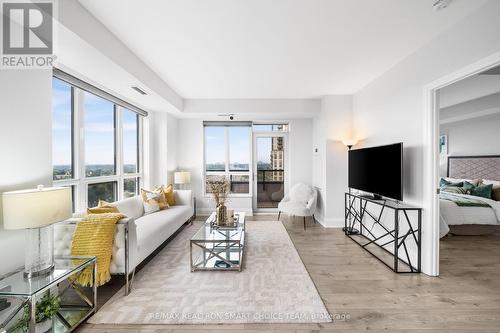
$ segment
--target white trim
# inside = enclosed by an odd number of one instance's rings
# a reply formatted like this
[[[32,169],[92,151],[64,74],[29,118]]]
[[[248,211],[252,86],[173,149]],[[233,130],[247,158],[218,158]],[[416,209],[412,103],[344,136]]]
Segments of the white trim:
[[[343,218],[319,218],[315,216],[316,219],[323,227],[328,228],[343,228],[345,222]]]
[[[423,215],[423,221],[430,221],[430,223],[424,223],[424,227],[430,227],[430,234],[424,233],[422,239],[423,245],[430,249],[427,258],[423,260],[430,260],[430,270],[426,271],[426,267],[423,267],[425,273],[432,276],[439,276],[439,201],[437,193],[437,184],[439,176],[439,149],[438,145],[439,133],[439,99],[438,90],[444,87],[471,76],[500,65],[500,52],[497,52],[459,70],[432,82],[424,87],[423,92],[423,104],[424,108],[423,121],[423,148],[424,156],[423,160],[424,180],[423,204],[424,208]]]

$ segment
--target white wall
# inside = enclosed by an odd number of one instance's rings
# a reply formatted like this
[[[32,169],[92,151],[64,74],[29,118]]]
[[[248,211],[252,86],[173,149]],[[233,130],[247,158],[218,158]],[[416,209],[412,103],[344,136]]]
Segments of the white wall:
[[[179,169],[191,171],[191,188],[193,189],[197,199],[197,208],[198,214],[207,214],[213,210],[213,203],[209,196],[204,195],[202,186],[204,145],[203,128],[203,119],[178,119],[177,124],[177,164]],[[289,178],[292,185],[298,182],[312,183],[312,119],[292,119],[288,121],[290,125],[289,142],[290,153],[289,156]],[[252,214],[252,197],[231,197],[229,207]]]
[[[33,188],[40,184],[50,186],[52,182],[52,129],[51,114],[52,74],[49,70],[0,70],[0,154],[1,158],[0,169],[0,193],[11,190]],[[2,210],[0,204],[0,275],[24,265],[24,231],[8,231],[3,229]]]
[[[149,112],[148,120],[151,133],[149,133],[149,148],[151,152],[149,159],[151,165],[148,169],[151,175],[150,181],[147,185],[150,187],[157,185],[167,185],[173,183],[173,174],[177,167],[177,132],[178,120],[173,116],[165,112]]]
[[[448,86],[440,90],[440,104],[441,108],[445,108],[454,105],[475,99],[491,95],[500,92],[500,75],[475,75]]]
[[[440,133],[448,135],[448,155],[454,156],[489,155],[500,155],[500,114],[496,114],[490,116],[477,118],[465,121],[443,124],[440,127]],[[440,175],[446,177],[447,165],[446,159],[441,162]]]
[[[404,180],[404,200],[422,206],[424,198],[423,186],[423,151],[424,147],[423,128],[423,115],[424,105],[423,92],[424,86],[500,50],[500,21],[498,17],[500,1],[490,1],[486,5],[457,24],[361,90],[354,97],[354,122],[356,131],[365,139],[362,145],[377,145],[403,141],[405,147]],[[425,273],[436,274],[431,257],[433,242],[429,231],[433,222],[428,217],[426,209],[423,224],[423,237],[422,268]]]
[[[324,96],[321,101],[321,111],[313,120],[313,147],[314,153],[313,158],[314,186],[318,187],[319,193],[318,211],[317,215],[318,219],[324,226],[331,227],[340,227],[344,225],[344,194],[347,188],[347,148],[341,143],[342,139],[354,137],[354,133],[352,133],[352,96],[348,95],[338,95],[334,96]]]

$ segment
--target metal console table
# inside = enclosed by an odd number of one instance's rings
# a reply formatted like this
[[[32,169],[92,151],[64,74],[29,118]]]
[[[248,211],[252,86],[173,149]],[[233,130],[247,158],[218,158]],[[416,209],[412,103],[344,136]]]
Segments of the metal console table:
[[[345,235],[356,243],[396,273],[421,273],[421,239],[422,217],[422,208],[409,205],[389,200],[378,200],[351,193],[345,193]],[[387,214],[393,211],[393,219]]]
[[[95,313],[97,301],[96,270],[96,257],[72,256],[70,257],[55,257],[55,269],[49,274],[29,279],[24,278],[22,269],[0,278],[0,298],[8,306],[0,311],[0,333],[7,332],[24,332],[35,333],[38,329],[35,321],[37,301],[47,292],[54,293],[60,297],[60,308],[57,314],[53,317],[50,332],[57,333],[65,333],[73,331],[79,324]],[[86,268],[93,272],[93,287],[83,288],[74,281]],[[29,319],[24,329],[16,327],[26,310],[29,315]]]

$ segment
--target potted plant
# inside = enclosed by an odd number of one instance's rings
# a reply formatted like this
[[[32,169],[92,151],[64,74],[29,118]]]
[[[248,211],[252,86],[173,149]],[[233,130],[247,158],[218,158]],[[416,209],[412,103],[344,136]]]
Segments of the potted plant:
[[[35,320],[36,324],[36,333],[44,333],[48,331],[52,328],[53,316],[59,311],[60,307],[60,300],[59,296],[55,295],[51,295],[50,291],[47,291],[37,303],[36,301],[36,316]],[[29,308],[26,306],[24,309],[23,315],[14,328],[20,330],[23,332],[29,332],[29,327],[30,315]]]

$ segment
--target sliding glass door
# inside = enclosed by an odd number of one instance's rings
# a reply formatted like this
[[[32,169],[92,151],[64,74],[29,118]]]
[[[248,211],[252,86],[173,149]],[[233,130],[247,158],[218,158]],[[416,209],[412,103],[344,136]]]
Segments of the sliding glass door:
[[[275,211],[279,203],[283,198],[287,184],[286,180],[287,158],[287,136],[283,133],[254,133],[254,188],[253,205],[254,211],[260,212],[271,211]]]

